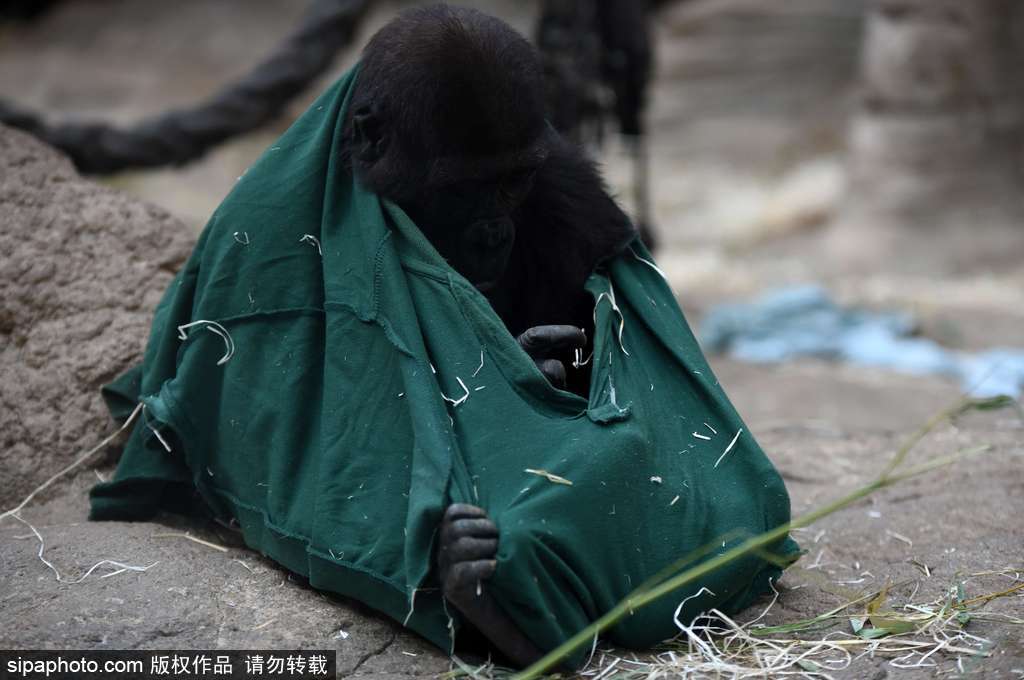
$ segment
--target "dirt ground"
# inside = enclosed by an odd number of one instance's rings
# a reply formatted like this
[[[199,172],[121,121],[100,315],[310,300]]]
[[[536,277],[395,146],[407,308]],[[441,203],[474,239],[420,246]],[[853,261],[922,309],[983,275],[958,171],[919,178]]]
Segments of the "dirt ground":
[[[18,626],[0,626],[0,648],[336,648],[341,674],[374,677],[429,677],[448,670],[450,661],[423,640],[353,602],[336,599],[307,588],[272,563],[236,544],[230,531],[190,526],[169,517],[162,523],[90,523],[85,521],[87,488],[111,469],[82,472],[57,498],[22,513],[46,540],[45,556],[69,583],[59,583],[38,557],[39,542],[27,527],[8,520],[0,525],[0,611]],[[939,432],[920,447],[912,460],[919,462],[981,443],[994,446],[983,458],[934,473],[882,492],[796,535],[808,553],[781,581],[782,594],[766,622],[781,623],[811,617],[893,582],[893,604],[923,603],[944,595],[960,576],[1009,568],[1023,569],[1024,530],[1018,520],[1024,511],[1024,424],[1009,413],[975,415]],[[796,516],[864,483],[879,471],[911,427],[956,399],[956,390],[942,381],[904,378],[812,362],[773,368],[760,368],[718,360],[715,369],[741,412],[787,480]],[[987,677],[1020,677],[1024,662],[1021,627],[973,623],[968,630],[993,642],[990,658],[964,661]],[[913,671],[892,669],[887,659],[863,657],[835,678],[932,677],[937,670],[956,671],[956,656],[935,657],[936,667]],[[151,568],[101,579],[114,568],[104,567],[79,583],[73,582],[101,559]],[[1006,588],[1014,584],[1008,577],[989,577],[969,582],[968,597]],[[993,601],[989,611],[1024,615],[1024,597]],[[188,531],[231,549],[225,552],[184,539],[180,534]],[[738,618],[741,622],[755,617],[764,603]]]
[[[732,26],[671,9],[658,22],[660,74],[654,92],[652,158],[657,223],[666,246],[658,256],[694,325],[709,306],[786,283],[823,282],[844,302],[916,311],[925,333],[954,348],[1024,347],[1024,258],[947,269],[943,243],[921,228],[920,248],[878,259],[870,269],[848,267],[827,252],[830,221],[844,201],[843,132],[853,55],[813,72],[781,99],[756,89],[764,75],[740,70],[730,86],[711,87],[694,47],[698,39],[717,47],[724,64],[737,57],[724,48],[742,37]],[[336,648],[341,677],[431,677],[449,670],[449,660],[416,636],[356,603],[313,591],[267,560],[241,547],[227,529],[186,525],[170,516],[160,523],[87,523],[87,489],[113,469],[84,470],[22,516],[46,541],[43,556],[60,572],[62,583],[39,557],[41,543],[29,528],[10,519],[0,522],[0,619],[0,648]],[[808,554],[781,580],[781,594],[765,622],[783,623],[818,615],[892,582],[891,605],[929,602],[972,573],[1011,571],[1019,576],[989,575],[967,580],[967,597],[1010,588],[1024,570],[1024,421],[1005,411],[970,415],[937,432],[914,451],[916,463],[986,443],[993,447],[985,455],[878,493],[796,535]],[[124,122],[196,100],[247,68],[298,15],[303,1],[193,0],[177,3],[113,0],[71,3],[28,30],[0,35],[0,94],[57,112],[99,115]],[[871,480],[918,424],[957,399],[957,387],[947,381],[806,361],[767,368],[712,357],[720,381],[788,483],[795,517]],[[236,141],[189,168],[120,175],[104,182],[160,204],[196,229],[251,160],[282,127]],[[991,641],[986,658],[935,654],[922,669],[896,669],[887,657],[865,655],[832,676],[846,678],[912,678],[964,673],[989,678],[1024,678],[1024,627],[973,621],[966,630]],[[614,144],[603,152],[609,179],[622,192],[628,186],[629,164]],[[532,4],[494,1],[481,4],[528,30]],[[1020,592],[989,603],[987,610],[1024,618],[1024,599]],[[843,37],[836,49],[856,42],[857,19],[844,14],[831,20]],[[108,565],[75,582],[101,559],[149,569],[117,573]],[[386,2],[374,13],[367,31],[402,3]],[[225,551],[185,539],[185,531],[225,547]],[[744,622],[760,614],[764,604],[737,618]],[[770,100],[755,112],[751,100]]]

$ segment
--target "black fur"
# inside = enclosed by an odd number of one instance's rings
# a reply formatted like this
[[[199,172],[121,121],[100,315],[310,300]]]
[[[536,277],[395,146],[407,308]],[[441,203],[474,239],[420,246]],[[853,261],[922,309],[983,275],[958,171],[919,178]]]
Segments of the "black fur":
[[[349,161],[360,180],[373,190],[403,207],[451,265],[480,287],[514,336],[538,325],[568,324],[583,328],[590,335],[593,302],[583,289],[583,283],[598,263],[623,248],[636,234],[632,224],[608,193],[593,163],[573,144],[560,137],[545,119],[541,61],[534,47],[505,23],[475,10],[444,5],[433,5],[405,11],[372,38],[364,53],[345,128]],[[494,258],[478,244],[494,242]]]
[[[513,216],[517,229],[517,238],[509,267],[502,285],[488,298],[513,335],[518,335],[530,327],[548,324],[569,324],[586,329],[589,337],[594,305],[593,300],[583,289],[583,284],[598,263],[621,250],[636,234],[629,219],[608,193],[594,164],[570,142],[558,138],[552,146],[548,157],[539,170],[531,193]]]

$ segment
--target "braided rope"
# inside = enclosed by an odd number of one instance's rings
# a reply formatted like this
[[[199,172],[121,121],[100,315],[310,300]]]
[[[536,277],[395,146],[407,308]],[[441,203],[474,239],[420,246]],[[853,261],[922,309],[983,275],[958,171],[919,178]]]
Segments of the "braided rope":
[[[281,114],[287,104],[328,68],[339,50],[352,42],[357,27],[372,0],[314,0],[299,25],[272,54],[241,79],[194,107],[170,111],[142,121],[129,128],[119,128],[100,122],[48,124],[39,114],[0,99],[0,123],[24,130],[66,153],[81,173],[106,174],[128,169],[182,164],[200,157],[211,148],[231,138],[255,129]]]

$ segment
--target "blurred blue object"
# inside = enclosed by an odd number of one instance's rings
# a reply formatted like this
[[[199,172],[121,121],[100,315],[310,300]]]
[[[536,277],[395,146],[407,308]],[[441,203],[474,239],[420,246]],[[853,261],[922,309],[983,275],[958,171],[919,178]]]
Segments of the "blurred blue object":
[[[947,349],[928,339],[913,336],[916,323],[908,313],[880,313],[840,307],[830,297],[826,290],[818,286],[798,286],[772,291],[751,303],[720,305],[709,311],[701,326],[701,340],[706,350],[726,353],[740,360],[763,363],[776,363],[800,357],[814,357],[848,362],[857,365],[879,367],[919,375],[944,375],[958,380],[965,391],[976,397],[1004,395],[1019,397],[1024,389],[1024,349],[994,349],[975,355]]]

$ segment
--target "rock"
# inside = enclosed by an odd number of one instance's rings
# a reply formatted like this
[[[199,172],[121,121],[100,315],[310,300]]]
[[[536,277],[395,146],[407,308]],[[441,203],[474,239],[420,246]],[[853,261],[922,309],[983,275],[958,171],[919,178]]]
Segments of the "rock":
[[[90,473],[77,475],[50,501],[29,506],[20,514],[39,531],[45,543],[44,555],[63,580],[37,557],[41,542],[23,525],[10,519],[0,522],[0,598],[4,613],[20,624],[0,626],[0,649],[117,649],[260,650],[301,649],[334,651],[339,677],[436,677],[450,669],[449,659],[429,643],[356,602],[317,591],[266,558],[246,550],[233,532],[215,525],[206,526],[168,515],[155,522],[85,522],[88,489],[96,479]],[[104,559],[145,570],[117,572],[120,567],[103,563],[86,576],[88,570]],[[185,534],[208,541],[203,545],[187,539]]]
[[[167,284],[189,254],[194,236],[182,223],[163,210],[79,177],[67,159],[28,135],[0,126],[0,376],[0,472],[5,482],[0,488],[0,508],[7,509],[85,450],[97,445],[114,427],[98,389],[141,358],[153,310]]]

